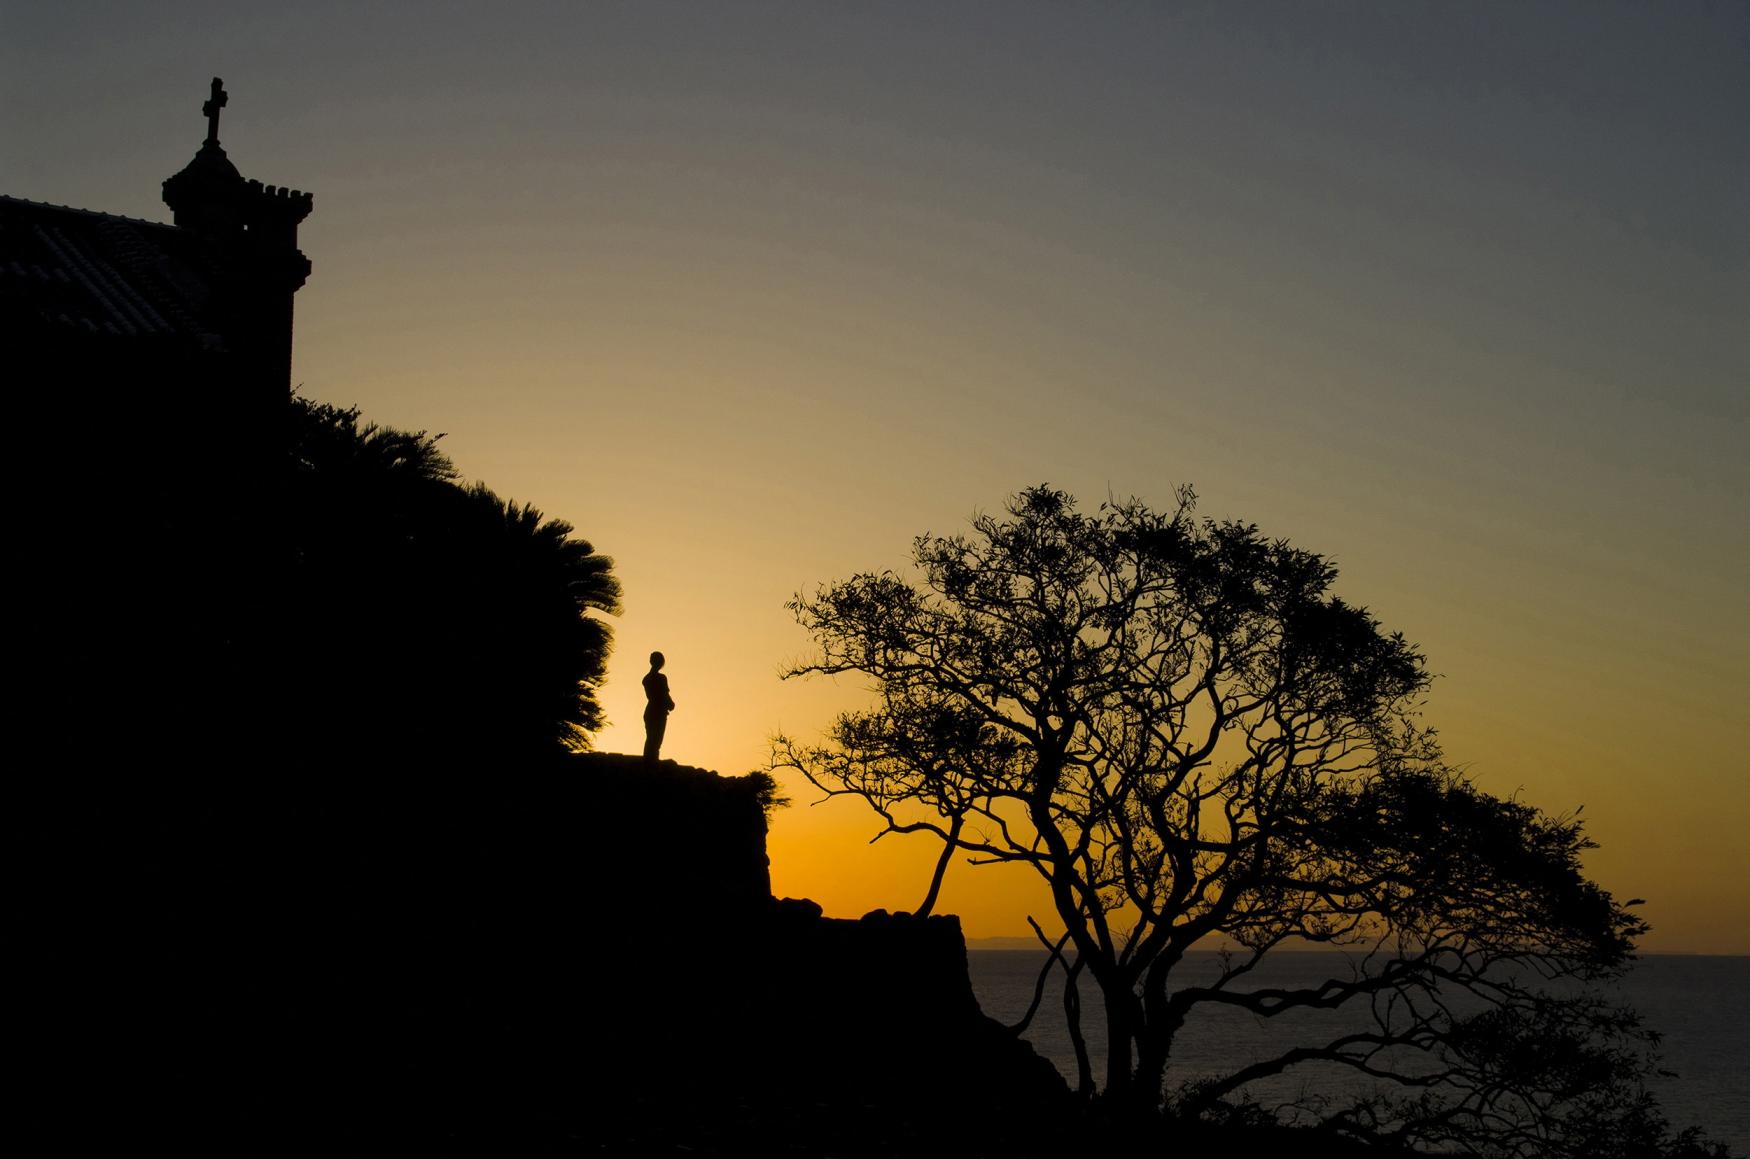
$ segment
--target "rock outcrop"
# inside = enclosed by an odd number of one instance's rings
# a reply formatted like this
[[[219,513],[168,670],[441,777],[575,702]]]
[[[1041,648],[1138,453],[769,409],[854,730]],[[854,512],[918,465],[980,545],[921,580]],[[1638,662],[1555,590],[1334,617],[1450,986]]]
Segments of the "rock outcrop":
[[[814,903],[771,898],[764,840],[770,781],[593,754],[526,768],[418,775],[309,770],[303,780],[165,779],[145,788],[111,833],[83,835],[98,867],[84,883],[102,902],[80,914],[96,943],[76,955],[104,977],[66,1024],[115,1046],[72,1067],[100,1065],[110,1080],[84,1088],[137,1138],[179,1138],[188,1149],[405,1146],[717,1153],[865,1154],[1018,1148],[1048,1108],[1069,1098],[1054,1069],[977,1009],[957,919],[875,913],[854,921],[824,917]]]

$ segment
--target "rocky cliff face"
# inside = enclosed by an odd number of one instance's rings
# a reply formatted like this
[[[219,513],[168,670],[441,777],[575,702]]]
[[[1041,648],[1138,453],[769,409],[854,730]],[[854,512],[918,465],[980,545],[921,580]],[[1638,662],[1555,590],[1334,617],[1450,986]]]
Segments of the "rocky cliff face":
[[[604,838],[600,851],[609,862],[634,863],[668,851],[669,865],[651,869],[686,917],[656,909],[643,916],[637,982],[602,980],[635,1000],[596,1024],[631,1067],[598,1120],[604,1136],[645,1145],[734,1150],[752,1139],[799,1153],[906,1154],[957,1139],[974,1152],[993,1145],[1023,1152],[1042,1111],[1067,1103],[1068,1094],[1054,1069],[980,1011],[970,985],[964,940],[956,917],[873,913],[854,920],[827,918],[813,901],[770,898],[763,811],[750,805],[761,791],[758,778],[729,778],[666,764],[650,771],[631,758],[589,756],[573,762],[594,799],[662,803],[663,837],[654,849],[631,827]]]
[[[303,779],[203,778],[159,781],[90,852],[126,874],[108,879],[106,906],[80,915],[97,944],[75,955],[103,981],[79,989],[97,998],[69,1014],[68,1033],[111,1041],[99,1060],[72,1048],[72,1067],[102,1066],[105,1113],[142,1137],[175,1136],[196,1149],[263,1144],[602,1147],[618,1152],[736,1152],[754,1143],[795,1153],[878,1154],[916,1150],[919,1138],[1004,1140],[1066,1094],[1054,1070],[977,1010],[956,918],[873,914],[858,920],[826,919],[813,903],[770,898],[760,781],[606,756],[580,756],[526,768],[452,774],[306,770]]]
[[[579,821],[590,819],[573,848],[577,875],[588,881],[611,881],[630,877],[644,906],[670,914],[742,913],[769,900],[771,893],[766,843],[767,823],[761,798],[763,782],[756,778],[728,777],[666,761],[647,767],[639,757],[591,753],[574,756],[564,763],[565,773],[552,788],[559,798],[553,804]],[[664,924],[652,913],[650,924]]]

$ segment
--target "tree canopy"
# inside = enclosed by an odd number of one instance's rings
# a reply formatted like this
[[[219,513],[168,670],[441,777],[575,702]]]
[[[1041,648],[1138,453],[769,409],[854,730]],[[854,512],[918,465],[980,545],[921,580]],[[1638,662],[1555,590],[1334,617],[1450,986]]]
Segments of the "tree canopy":
[[[498,496],[482,484],[462,486],[434,436],[361,424],[357,411],[294,399],[289,471],[282,503],[289,556],[285,615],[269,618],[289,635],[275,654],[289,658],[285,695],[299,710],[298,731],[315,743],[362,743],[418,751],[506,756],[560,744],[587,745],[587,734],[602,724],[598,694],[612,636],[601,615],[618,613],[620,589],[609,560],[573,534],[572,525]]]
[[[1579,855],[1590,846],[1577,821],[1488,795],[1449,765],[1417,713],[1430,676],[1419,649],[1337,594],[1331,561],[1240,523],[1197,518],[1188,488],[1165,513],[1130,499],[1083,514],[1069,495],[1042,485],[1017,494],[1001,515],[977,515],[970,535],[919,536],[910,573],[866,573],[797,596],[789,606],[820,650],[787,675],[861,673],[875,681],[875,706],[839,717],[825,746],[777,739],[773,766],[798,770],[825,793],[864,799],[891,833],[929,833],[943,846],[921,910],[932,908],[952,859],[1024,865],[1040,880],[1052,937],[1035,924],[1061,977],[1083,1095],[1096,1097],[1080,1016],[1080,978],[1090,976],[1103,1000],[1108,1055],[1102,1105],[1205,1119],[1240,1113],[1258,1081],[1314,1062],[1348,1068],[1376,1092],[1346,1104],[1276,1108],[1283,1118],[1406,1143],[1489,1147],[1502,1154],[1591,1154],[1600,1137],[1657,1139],[1664,1126],[1638,1089],[1648,1039],[1635,1020],[1588,987],[1623,970],[1644,923],[1583,875]],[[1355,1031],[1213,1079],[1173,1083],[1172,1043],[1194,1011],[1215,1004],[1266,1017],[1345,1006],[1363,1012]],[[1261,959],[1283,946],[1341,946],[1322,985],[1280,990],[1251,981]],[[1226,947],[1218,977],[1188,980],[1185,955],[1196,945]]]

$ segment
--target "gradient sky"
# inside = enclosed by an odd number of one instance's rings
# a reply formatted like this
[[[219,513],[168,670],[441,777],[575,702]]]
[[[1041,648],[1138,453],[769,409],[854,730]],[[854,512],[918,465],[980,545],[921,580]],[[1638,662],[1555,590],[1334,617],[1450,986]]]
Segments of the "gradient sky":
[[[644,654],[665,649],[676,700],[667,755],[734,774],[760,765],[775,730],[811,737],[863,693],[854,683],[780,684],[777,669],[809,646],[781,605],[799,587],[905,562],[914,534],[950,531],[1032,482],[1169,504],[1176,483],[1193,483],[1209,516],[1245,518],[1339,561],[1340,591],[1422,646],[1440,675],[1426,709],[1452,756],[1490,790],[1584,817],[1601,846],[1587,864],[1610,890],[1647,898],[1652,950],[1750,953],[1750,709],[1750,423],[1750,8],[1743,3],[672,4],[0,3],[0,193],[167,221],[158,185],[199,147],[209,77],[228,83],[221,139],[245,175],[315,192],[300,241],[315,270],[298,299],[294,381],[385,424],[437,431],[463,473],[566,520],[615,561],[626,589],[600,747],[637,751]],[[811,808],[800,784],[770,837],[776,891],[815,897],[835,916],[917,904],[932,854],[921,838],[866,847],[875,822],[853,805]],[[942,899],[974,936],[1022,933],[1043,900],[1026,880],[957,867]]]

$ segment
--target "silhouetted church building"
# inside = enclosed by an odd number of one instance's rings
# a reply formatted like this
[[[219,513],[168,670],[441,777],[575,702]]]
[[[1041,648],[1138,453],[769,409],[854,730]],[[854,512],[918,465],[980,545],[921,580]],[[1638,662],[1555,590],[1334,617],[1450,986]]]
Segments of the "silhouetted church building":
[[[312,194],[245,179],[219,144],[219,117],[228,97],[216,77],[206,103],[207,137],[190,163],[163,182],[163,198],[175,218],[170,225],[0,195],[0,326],[13,366],[25,363],[62,380],[68,375],[117,374],[133,379],[223,382],[235,401],[283,402],[290,389],[293,298],[312,268],[298,247],[297,228],[312,209]]]
[[[8,417],[28,500],[18,505],[32,610],[21,632],[45,706],[35,717],[112,744],[138,743],[144,729],[164,739],[208,732],[236,652],[235,622],[249,619],[247,600],[267,598],[266,577],[284,571],[277,536],[290,411],[294,297],[312,269],[298,245],[298,227],[312,210],[312,195],[244,178],[219,143],[219,117],[227,99],[220,80],[213,78],[204,141],[189,163],[161,183],[173,225],[0,195],[0,342],[8,369]]]

